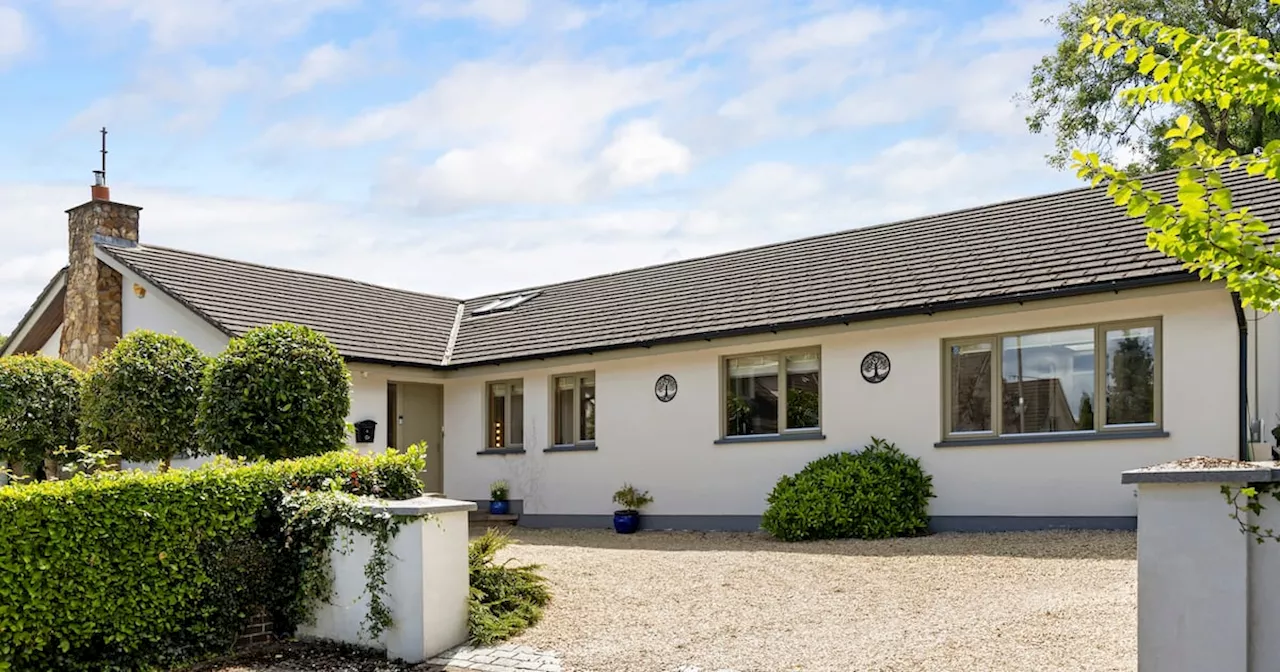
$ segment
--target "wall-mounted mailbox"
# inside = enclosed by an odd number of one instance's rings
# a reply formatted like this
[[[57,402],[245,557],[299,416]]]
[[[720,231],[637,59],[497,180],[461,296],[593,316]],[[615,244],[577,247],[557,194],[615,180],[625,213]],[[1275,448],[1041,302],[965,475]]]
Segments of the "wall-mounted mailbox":
[[[354,424],[355,430],[355,438],[357,443],[371,443],[375,441],[376,421],[372,420],[364,420]]]

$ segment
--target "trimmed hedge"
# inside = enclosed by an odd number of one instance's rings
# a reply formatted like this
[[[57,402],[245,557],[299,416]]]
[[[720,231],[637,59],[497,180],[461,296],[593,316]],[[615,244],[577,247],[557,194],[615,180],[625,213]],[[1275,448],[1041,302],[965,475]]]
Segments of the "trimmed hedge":
[[[401,499],[420,495],[421,456],[415,452],[370,456],[344,451],[299,460],[245,465],[223,461],[194,471],[176,470],[165,473],[119,472],[0,489],[0,638],[0,671],[55,670],[143,670],[229,647],[252,609],[264,607],[273,615],[279,631],[288,632],[308,613],[298,572],[305,562],[290,545],[280,521],[279,503],[286,490],[338,488],[352,494]]]
[[[20,355],[0,357],[0,459],[20,464],[32,471],[41,467],[43,460],[61,448],[74,448],[77,444],[77,417],[79,412],[80,372],[65,361],[39,356]]]
[[[918,459],[906,455],[889,442],[873,437],[872,443],[859,453],[844,452],[825,456],[810,463],[796,475],[783,476],[768,497],[768,506],[762,520],[762,528],[779,539],[786,541],[845,538],[875,539],[923,534],[928,528],[928,500],[933,497],[931,477],[924,472]]]
[[[346,417],[350,409],[350,373],[338,351],[323,334],[301,325],[275,324],[249,330],[243,337],[232,339],[227,349],[214,359],[205,375],[197,422],[197,434],[202,453],[285,460],[340,449],[346,444]]]
[[[128,333],[110,350],[96,358],[85,375],[81,398],[80,441],[97,449],[117,452],[125,461],[160,462],[166,466],[175,454],[196,452],[195,423],[207,359],[196,347],[183,338],[144,330]]]

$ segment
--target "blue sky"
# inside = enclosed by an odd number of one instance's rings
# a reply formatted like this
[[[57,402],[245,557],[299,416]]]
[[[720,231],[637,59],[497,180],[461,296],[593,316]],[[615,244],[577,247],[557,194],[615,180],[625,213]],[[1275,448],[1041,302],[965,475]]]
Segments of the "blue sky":
[[[1028,135],[1013,97],[1054,37],[1041,20],[1062,9],[1060,0],[1002,0],[868,4],[859,2],[475,0],[0,0],[0,241],[0,332],[8,332],[65,258],[65,209],[86,200],[101,126],[110,128],[109,180],[116,200],[143,206],[142,242],[336,274],[410,289],[464,297],[854,227],[1076,186],[1075,180],[1044,165],[1051,139]]]

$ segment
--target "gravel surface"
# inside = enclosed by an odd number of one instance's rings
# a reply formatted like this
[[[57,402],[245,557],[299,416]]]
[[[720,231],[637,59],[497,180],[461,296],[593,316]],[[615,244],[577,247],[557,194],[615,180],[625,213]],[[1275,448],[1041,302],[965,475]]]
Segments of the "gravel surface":
[[[563,653],[566,669],[582,672],[670,672],[684,667],[745,672],[883,670],[977,671],[1052,670],[1136,670],[1136,551],[1133,533],[1069,532],[991,534],[945,534],[912,539],[785,544],[754,534],[648,532],[626,537],[608,531],[520,530],[512,535],[521,541],[507,550],[505,556],[542,564],[555,592],[542,623],[515,641]]]

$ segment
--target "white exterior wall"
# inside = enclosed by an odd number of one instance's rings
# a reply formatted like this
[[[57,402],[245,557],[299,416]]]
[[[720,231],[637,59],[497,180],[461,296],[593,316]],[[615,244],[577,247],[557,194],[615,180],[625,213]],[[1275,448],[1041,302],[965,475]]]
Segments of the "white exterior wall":
[[[39,353],[43,356],[56,359],[60,357],[60,341],[63,327],[59,326],[50,338],[40,349]]]
[[[930,512],[936,516],[1084,516],[1131,517],[1137,514],[1134,488],[1117,483],[1121,471],[1191,455],[1237,456],[1238,445],[1238,329],[1228,293],[1215,287],[1163,289],[1078,299],[790,333],[771,339],[739,339],[653,349],[647,357],[628,352],[564,361],[555,366],[505,365],[458,371],[445,383],[445,490],[451,498],[484,500],[491,482],[503,478],[511,484],[511,499],[524,499],[524,514],[609,514],[612,493],[625,481],[650,491],[656,500],[645,512],[654,515],[760,515],[776,479],[827,453],[861,449],[875,435],[922,459],[937,492]],[[941,437],[942,339],[1150,317],[1162,317],[1163,410],[1165,438],[934,448]],[[716,445],[719,436],[721,356],[820,345],[823,440]],[[543,453],[549,442],[551,376],[594,370],[597,398],[597,452]],[[484,446],[485,382],[523,377],[525,393],[525,455],[476,455]],[[877,349],[890,355],[893,373],[878,386],[865,382],[858,371],[863,355]],[[654,398],[654,382],[661,374],[673,374],[679,383],[678,397],[665,405]]]
[[[1250,420],[1258,422],[1260,431],[1259,441],[1274,446],[1276,441],[1270,432],[1280,423],[1280,314],[1268,313],[1247,309],[1245,313],[1249,329],[1249,348],[1248,381],[1251,404],[1249,411]],[[1266,455],[1259,459],[1270,459]]]

